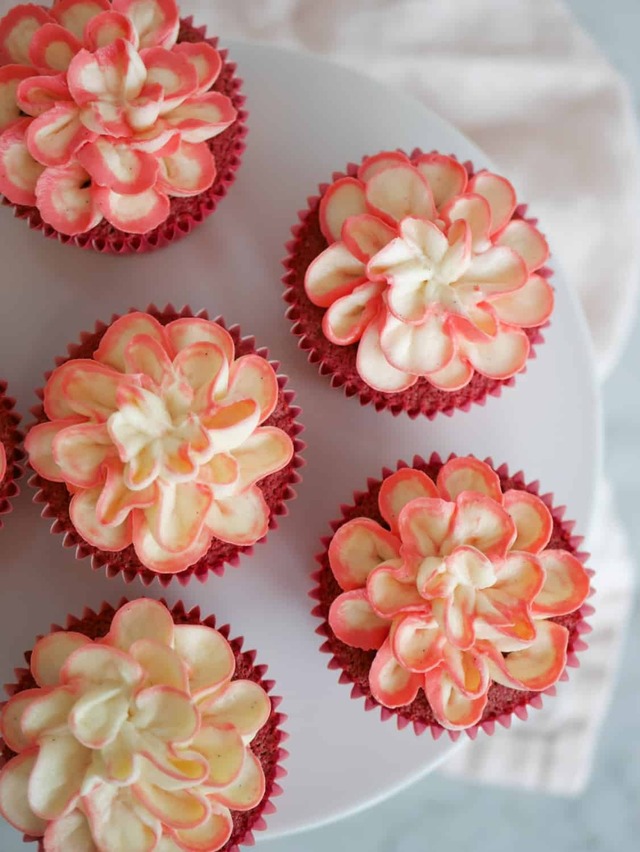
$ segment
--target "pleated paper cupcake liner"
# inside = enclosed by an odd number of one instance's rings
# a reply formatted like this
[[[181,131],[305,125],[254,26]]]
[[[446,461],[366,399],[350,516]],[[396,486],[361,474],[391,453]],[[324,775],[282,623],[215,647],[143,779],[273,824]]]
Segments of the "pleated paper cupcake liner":
[[[4,447],[6,458],[6,472],[0,483],[0,529],[3,525],[2,516],[12,512],[12,499],[20,493],[18,482],[23,473],[22,463],[25,456],[22,446],[23,442],[23,434],[18,428],[21,418],[15,409],[15,399],[7,395],[7,382],[0,380],[0,442]]]

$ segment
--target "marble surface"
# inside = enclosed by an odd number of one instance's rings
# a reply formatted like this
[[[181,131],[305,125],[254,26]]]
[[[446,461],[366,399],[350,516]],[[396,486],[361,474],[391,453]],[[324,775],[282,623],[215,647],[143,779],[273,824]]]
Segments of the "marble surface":
[[[591,783],[581,798],[570,800],[485,787],[465,786],[434,774],[366,813],[304,835],[259,843],[260,852],[418,852],[437,847],[446,839],[447,852],[512,852],[537,852],[542,844],[554,852],[632,852],[640,834],[640,654],[640,607],[636,600],[622,666],[623,675],[618,681],[607,725],[600,742]],[[637,561],[640,560],[640,317],[621,363],[607,382],[604,393],[606,424],[606,469],[614,487]],[[640,53],[636,44],[640,27],[640,0],[567,0],[575,15],[630,83],[640,113]],[[491,838],[485,846],[479,838]]]

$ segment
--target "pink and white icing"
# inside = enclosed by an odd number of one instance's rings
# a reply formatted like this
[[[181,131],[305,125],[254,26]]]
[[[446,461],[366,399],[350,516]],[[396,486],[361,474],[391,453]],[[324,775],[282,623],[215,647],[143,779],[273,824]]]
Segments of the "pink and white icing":
[[[269,361],[255,353],[236,358],[232,336],[217,323],[200,318],[181,318],[164,326],[149,314],[135,312],[118,319],[108,329],[91,359],[72,359],[62,364],[49,377],[44,392],[44,411],[48,420],[31,428],[25,444],[32,467],[44,479],[65,483],[72,494],[69,513],[76,530],[89,544],[106,551],[120,551],[132,544],[141,563],[156,573],[179,573],[207,553],[213,537],[240,546],[254,544],[267,533],[270,513],[258,481],[287,465],[293,454],[293,441],[281,428],[263,425],[277,406],[278,379]]]
[[[38,687],[18,692],[4,705],[0,718],[0,732],[7,746],[17,754],[0,770],[0,813],[17,829],[32,837],[42,837],[45,852],[153,852],[215,852],[223,847],[233,831],[231,811],[246,811],[258,806],[265,793],[264,769],[248,745],[270,717],[271,701],[261,686],[251,680],[233,679],[236,658],[228,642],[218,631],[203,625],[175,625],[169,611],[159,602],[143,598],[124,605],[115,615],[108,635],[93,641],[78,632],[55,632],[37,641],[29,665]]]
[[[13,203],[37,207],[43,220],[61,233],[71,235],[86,232],[104,220],[126,233],[146,233],[161,224],[170,213],[170,198],[197,195],[213,185],[217,169],[207,142],[235,122],[236,112],[229,98],[211,89],[223,66],[219,53],[207,42],[177,44],[179,16],[176,0],[57,0],[50,9],[32,4],[15,6],[0,22],[0,192]]]
[[[329,546],[329,563],[342,592],[331,605],[328,622],[337,638],[351,647],[377,651],[369,673],[370,692],[381,705],[394,709],[411,703],[422,688],[438,722],[447,729],[458,730],[475,726],[483,716],[492,682],[520,690],[543,691],[555,683],[565,669],[569,630],[550,619],[576,611],[589,595],[589,576],[580,561],[566,550],[547,548],[553,529],[552,515],[540,497],[523,490],[502,490],[498,475],[486,464],[472,457],[452,459],[442,466],[435,483],[423,472],[404,467],[383,481],[379,494],[379,508],[388,529],[369,518],[355,518],[338,529]]]
[[[329,245],[309,266],[305,275],[305,291],[313,304],[326,309],[322,326],[325,337],[337,346],[358,345],[356,366],[361,379],[373,389],[387,393],[404,391],[422,377],[444,392],[463,388],[476,372],[493,379],[506,379],[523,369],[531,347],[524,329],[545,324],[553,310],[553,291],[545,277],[538,272],[550,256],[546,240],[533,224],[514,216],[517,206],[515,190],[505,178],[484,170],[469,178],[467,171],[455,158],[433,153],[410,159],[400,152],[385,152],[365,160],[354,177],[341,177],[328,188],[321,199],[319,211],[321,231]]]

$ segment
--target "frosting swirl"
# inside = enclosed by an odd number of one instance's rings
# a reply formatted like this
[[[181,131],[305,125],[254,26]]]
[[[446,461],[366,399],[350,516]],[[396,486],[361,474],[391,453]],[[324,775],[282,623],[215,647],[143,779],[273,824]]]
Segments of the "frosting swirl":
[[[356,366],[361,379],[374,390],[392,393],[408,389],[422,376],[443,392],[459,390],[471,380],[475,371],[492,379],[506,379],[523,369],[531,348],[524,329],[544,324],[553,310],[553,292],[546,278],[537,272],[549,258],[547,242],[533,224],[517,216],[516,191],[504,177],[482,170],[470,178],[464,166],[451,157],[433,153],[410,159],[400,152],[385,152],[364,160],[355,177],[341,177],[324,192],[319,207],[320,228],[329,245],[307,268],[304,288],[312,303],[326,309],[322,326],[325,337],[338,346],[358,345]]]
[[[424,472],[404,467],[383,481],[377,501],[388,530],[370,518],[354,518],[339,528],[331,541],[328,554],[331,569],[343,592],[332,602],[328,621],[337,639],[355,648],[377,651],[368,676],[372,695],[382,705],[392,709],[411,703],[422,688],[440,725],[453,731],[472,727],[482,719],[492,681],[519,690],[542,691],[556,682],[565,668],[568,630],[550,619],[576,611],[589,594],[589,576],[579,560],[565,550],[547,548],[554,527],[551,515],[542,498],[523,490],[502,491],[499,477],[487,464],[471,457],[450,459],[440,470],[435,484]]]
[[[267,533],[270,512],[257,482],[288,464],[293,454],[293,441],[281,428],[263,425],[278,403],[278,380],[268,360],[254,353],[234,359],[234,343],[229,333],[216,323],[199,318],[181,318],[164,326],[147,313],[131,313],[112,323],[91,359],[71,359],[55,369],[44,390],[44,410],[48,420],[31,428],[25,444],[33,470],[46,479],[65,483],[71,493],[70,518],[81,537],[101,550],[120,551],[132,543],[143,566],[160,573],[178,573],[196,562],[209,548],[212,537],[241,546],[255,543]]]
[[[271,701],[260,685],[248,680],[232,680],[236,664],[231,646],[217,630],[201,625],[175,625],[169,611],[159,602],[143,599],[128,603],[115,614],[108,635],[94,642],[80,633],[59,631],[37,641],[29,664],[38,687],[15,694],[4,707],[0,716],[1,737],[16,754],[0,771],[0,812],[14,827],[32,837],[42,837],[46,852],[120,852],[124,849],[173,851],[220,850],[233,832],[231,810],[248,811],[264,798],[265,775],[249,744],[271,715]]]
[[[223,67],[219,53],[207,42],[176,44],[180,17],[174,0],[56,0],[51,9],[31,4],[17,6],[0,20],[0,190],[12,203],[37,207],[43,220],[65,235],[87,232],[104,218],[113,226],[128,233],[146,233],[165,221],[170,211],[169,197],[198,195],[213,184],[217,170],[207,142],[235,122],[236,112],[228,97],[210,90]]]

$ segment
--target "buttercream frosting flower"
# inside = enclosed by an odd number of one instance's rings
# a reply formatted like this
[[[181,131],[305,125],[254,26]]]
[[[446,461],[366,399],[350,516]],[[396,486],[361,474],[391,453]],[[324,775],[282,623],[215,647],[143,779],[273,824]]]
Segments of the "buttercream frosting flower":
[[[106,636],[93,640],[78,631],[55,631],[35,643],[29,666],[36,687],[17,691],[1,710],[0,729],[5,746],[15,754],[0,771],[0,812],[12,825],[32,838],[41,838],[45,852],[120,852],[124,849],[170,852],[215,852],[225,846],[234,829],[232,813],[248,811],[259,805],[265,796],[265,772],[250,744],[272,716],[272,704],[261,684],[234,676],[237,661],[232,647],[220,632],[203,624],[175,623],[169,611],[159,602],[143,599],[123,605],[116,613]]]
[[[411,704],[422,689],[438,724],[452,731],[471,728],[483,719],[492,683],[527,692],[542,692],[557,682],[566,667],[569,630],[556,619],[577,612],[590,593],[589,575],[579,559],[567,549],[548,547],[555,524],[551,513],[539,495],[515,488],[502,489],[500,477],[485,463],[470,457],[450,459],[432,480],[423,470],[402,467],[383,481],[378,494],[378,509],[387,526],[367,517],[354,517],[338,528],[328,548],[330,570],[342,591],[332,602],[327,618],[332,632],[345,645],[365,651],[375,651],[368,677],[372,697],[385,708],[400,708]]]
[[[340,178],[327,189],[320,202],[320,228],[329,245],[308,267],[305,277],[305,291],[314,305],[324,308],[323,332],[338,347],[358,343],[357,369],[361,378],[373,389],[386,392],[404,391],[422,377],[441,390],[457,391],[470,381],[475,371],[494,379],[506,379],[522,369],[529,354],[529,340],[523,329],[544,324],[553,309],[553,293],[546,279],[535,272],[548,260],[548,245],[538,230],[526,220],[513,218],[518,204],[512,185],[504,178],[484,170],[469,178],[465,168],[452,157],[431,153],[411,160],[399,152],[387,152],[364,160],[355,177]]]
[[[207,41],[177,43],[180,20],[176,0],[59,0],[49,9],[31,4],[14,7],[0,22],[0,192],[16,205],[35,206],[46,223],[63,235],[79,235],[92,229],[104,219],[119,231],[142,235],[158,227],[170,215],[170,198],[196,196],[211,187],[216,177],[216,166],[208,142],[235,122],[237,113],[229,97],[211,89],[223,67],[220,55]]]
[[[31,465],[42,479],[65,484],[71,496],[68,512],[74,528],[86,542],[104,551],[119,552],[132,545],[141,564],[155,573],[177,573],[196,563],[209,549],[213,539],[244,547],[260,540],[267,532],[271,512],[258,482],[289,464],[294,450],[293,440],[283,429],[265,424],[278,404],[279,383],[271,363],[255,352],[236,357],[233,336],[219,324],[202,318],[183,317],[164,324],[150,314],[134,312],[115,320],[105,332],[91,358],[71,358],[51,373],[44,390],[44,420],[30,430],[26,443]]]

